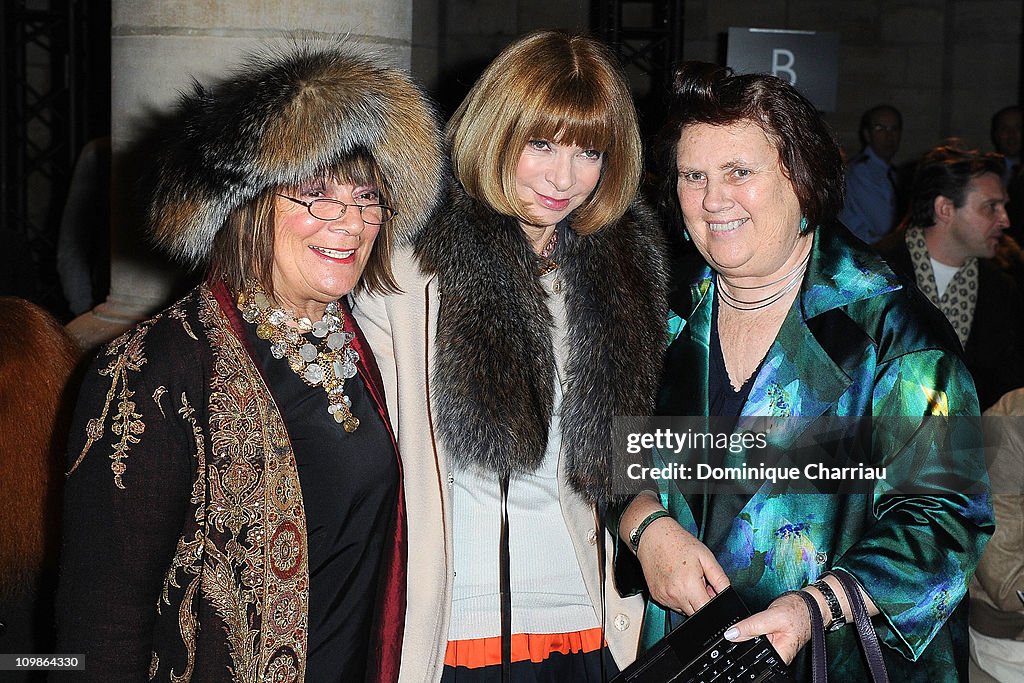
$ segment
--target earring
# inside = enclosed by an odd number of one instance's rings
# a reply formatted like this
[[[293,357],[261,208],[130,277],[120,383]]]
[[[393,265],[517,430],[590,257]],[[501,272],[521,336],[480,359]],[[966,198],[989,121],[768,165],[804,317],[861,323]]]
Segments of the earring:
[[[685,242],[691,242],[691,237],[688,230],[684,225],[681,232],[682,232],[682,237]]]
[[[799,228],[799,234],[804,234],[808,229],[808,222],[806,217],[802,216],[800,221]]]

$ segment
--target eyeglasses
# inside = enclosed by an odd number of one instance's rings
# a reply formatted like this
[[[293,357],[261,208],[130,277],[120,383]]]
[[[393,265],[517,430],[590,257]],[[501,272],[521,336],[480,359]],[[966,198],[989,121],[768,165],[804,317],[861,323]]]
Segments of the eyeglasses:
[[[358,208],[362,219],[365,223],[373,225],[381,225],[393,219],[397,214],[395,210],[385,205],[379,204],[349,204],[337,200],[324,198],[312,200],[307,202],[281,194],[276,195],[280,197],[306,207],[308,212],[315,218],[325,221],[332,221],[341,218],[346,212],[348,207]]]
[[[870,127],[873,132],[887,132],[892,133],[901,131],[901,126],[897,125],[893,126],[882,124],[875,124]]]

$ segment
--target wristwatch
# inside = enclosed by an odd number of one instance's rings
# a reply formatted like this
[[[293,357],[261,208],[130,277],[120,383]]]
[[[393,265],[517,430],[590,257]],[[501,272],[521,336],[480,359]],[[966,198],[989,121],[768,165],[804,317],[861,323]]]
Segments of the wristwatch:
[[[824,579],[820,579],[810,584],[821,593],[825,600],[830,612],[831,621],[825,627],[826,632],[833,632],[838,630],[844,626],[847,622],[842,610],[841,606],[831,586]]]

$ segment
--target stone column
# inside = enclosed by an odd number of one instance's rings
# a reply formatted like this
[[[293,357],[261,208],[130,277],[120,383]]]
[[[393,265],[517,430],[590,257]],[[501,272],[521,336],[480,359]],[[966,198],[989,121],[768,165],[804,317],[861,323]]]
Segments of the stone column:
[[[267,0],[112,0],[112,138],[111,265],[110,292],[105,302],[71,322],[67,329],[83,348],[94,348],[168,304],[182,273],[148,246],[136,201],[135,170],[127,158],[148,126],[153,126],[154,118],[174,105],[179,92],[190,89],[192,77],[206,84],[223,76],[247,52],[265,43],[285,45],[297,38],[345,36],[352,44],[369,48],[394,65],[409,69],[412,31],[412,0],[311,0],[295,3]],[[146,164],[146,150],[141,150],[136,162]]]

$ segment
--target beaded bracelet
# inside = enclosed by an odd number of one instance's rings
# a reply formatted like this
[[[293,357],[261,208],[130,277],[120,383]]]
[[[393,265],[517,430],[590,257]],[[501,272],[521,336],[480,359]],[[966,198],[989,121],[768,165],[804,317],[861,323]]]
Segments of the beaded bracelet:
[[[635,554],[637,552],[641,536],[650,524],[656,520],[670,515],[667,511],[662,509],[651,513],[640,522],[638,526],[632,529],[629,534],[629,541]]]

